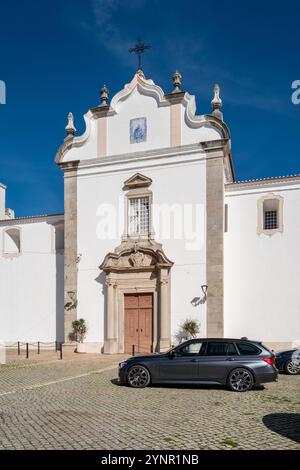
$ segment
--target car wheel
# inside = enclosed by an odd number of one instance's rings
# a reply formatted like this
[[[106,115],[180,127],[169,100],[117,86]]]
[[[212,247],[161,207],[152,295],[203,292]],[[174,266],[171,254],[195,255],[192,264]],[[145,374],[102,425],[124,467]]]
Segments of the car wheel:
[[[295,375],[299,374],[300,370],[300,361],[296,361],[290,360],[286,362],[285,367],[285,372],[290,375]]]
[[[144,367],[140,365],[138,365],[130,368],[128,372],[127,379],[128,385],[135,388],[143,388],[148,386],[150,382],[151,377],[149,371]]]
[[[234,369],[229,375],[228,380],[228,384],[231,390],[237,392],[245,392],[251,390],[252,387],[254,382],[253,377],[253,375],[247,369],[241,368],[237,368],[239,369]]]

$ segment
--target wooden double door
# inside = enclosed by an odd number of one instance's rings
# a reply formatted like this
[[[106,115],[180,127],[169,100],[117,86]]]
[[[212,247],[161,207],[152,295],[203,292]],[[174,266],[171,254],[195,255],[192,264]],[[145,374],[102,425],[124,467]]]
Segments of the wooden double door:
[[[141,293],[137,294],[125,294],[124,299],[124,317],[125,321],[124,330],[124,347],[125,353],[132,353],[132,346],[135,345],[135,351],[139,353],[147,353],[151,352],[153,337],[153,295],[150,293]]]

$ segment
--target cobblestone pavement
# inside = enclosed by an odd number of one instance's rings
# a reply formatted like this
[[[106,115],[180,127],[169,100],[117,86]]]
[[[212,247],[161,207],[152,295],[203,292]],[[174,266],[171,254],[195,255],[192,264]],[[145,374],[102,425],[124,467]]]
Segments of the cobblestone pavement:
[[[139,390],[118,385],[116,363],[123,358],[119,356],[70,355],[63,361],[48,361],[41,363],[13,363],[0,367],[0,449],[300,449],[300,376],[294,377],[280,375],[278,383],[269,384],[263,389],[240,394],[221,388],[194,386],[157,386]]]

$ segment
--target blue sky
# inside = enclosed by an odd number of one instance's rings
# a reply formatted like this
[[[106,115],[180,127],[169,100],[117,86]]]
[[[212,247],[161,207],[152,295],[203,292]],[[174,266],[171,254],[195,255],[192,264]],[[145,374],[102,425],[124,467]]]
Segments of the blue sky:
[[[291,83],[300,78],[299,51],[300,35],[299,30],[300,4],[295,1],[282,2],[247,0],[188,0],[184,2],[175,0],[75,0],[11,1],[3,0],[1,4],[0,31],[1,64],[0,79],[7,83],[7,105],[0,105],[0,181],[8,185],[7,206],[14,208],[18,216],[46,213],[63,212],[63,181],[61,172],[54,163],[55,154],[65,135],[64,129],[68,111],[74,113],[79,134],[83,131],[83,113],[99,103],[99,90],[104,83],[110,87],[110,98],[131,79],[136,69],[136,59],[127,52],[140,35],[153,48],[144,56],[144,70],[147,78],[151,78],[167,92],[172,88],[171,74],[178,68],[183,75],[183,89],[196,96],[198,114],[209,113],[214,82],[220,83],[224,117],[232,133],[232,152],[237,179],[242,179],[300,173],[300,107],[291,103]]]

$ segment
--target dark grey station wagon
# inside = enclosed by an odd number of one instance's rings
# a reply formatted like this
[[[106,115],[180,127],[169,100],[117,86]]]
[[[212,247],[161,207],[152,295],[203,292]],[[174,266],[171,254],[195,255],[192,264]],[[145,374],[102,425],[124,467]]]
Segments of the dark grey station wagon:
[[[145,387],[151,384],[173,383],[184,384],[208,384],[227,385],[232,391],[243,392],[248,391],[255,385],[277,380],[278,372],[275,366],[275,355],[260,342],[243,339],[206,339],[193,339],[181,344],[165,353],[131,357],[119,364],[119,378],[121,383],[137,388]]]

